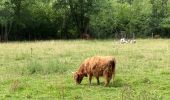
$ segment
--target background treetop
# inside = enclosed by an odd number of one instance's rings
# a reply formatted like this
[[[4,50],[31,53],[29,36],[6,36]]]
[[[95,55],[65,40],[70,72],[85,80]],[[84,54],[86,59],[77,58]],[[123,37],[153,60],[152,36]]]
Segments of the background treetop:
[[[49,39],[73,39],[80,38],[84,34],[88,34],[94,38],[117,38],[122,37],[121,34],[123,32],[125,33],[127,38],[132,38],[132,34],[134,34],[138,37],[147,37],[153,34],[157,34],[163,37],[170,37],[170,0],[0,0],[0,41],[15,40],[26,40]]]

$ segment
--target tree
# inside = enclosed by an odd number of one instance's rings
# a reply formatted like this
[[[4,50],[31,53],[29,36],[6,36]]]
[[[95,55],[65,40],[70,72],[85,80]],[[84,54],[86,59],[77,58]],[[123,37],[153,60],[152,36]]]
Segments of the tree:
[[[160,30],[160,25],[162,21],[162,19],[166,18],[167,16],[167,6],[168,8],[167,4],[168,0],[151,0],[152,8],[151,21],[150,25],[152,26],[150,26],[152,30],[152,33],[158,33],[162,30]]]
[[[159,33],[163,36],[169,36],[168,32],[170,31],[169,24],[170,2],[167,0],[1,0],[0,3],[0,34],[1,40],[26,40],[49,39],[71,39],[78,38],[84,33],[90,34],[94,38],[113,38],[122,35],[119,33],[123,32],[127,34],[127,38],[131,38],[133,33],[138,37],[144,37],[149,36],[153,33]]]
[[[83,33],[87,33],[87,32],[89,29],[90,17],[91,12],[94,12],[96,2],[94,1],[96,0],[58,0],[55,5],[55,8],[58,9],[64,9],[64,12],[66,12],[65,19],[67,15],[69,17],[72,18],[69,20],[72,20],[77,31],[80,35]],[[66,28],[65,30],[67,30]]]
[[[0,16],[1,14],[0,19],[0,24],[1,28],[0,41],[8,41],[8,36],[11,30],[13,21],[13,17],[12,14],[13,16],[13,11],[11,10],[12,8],[8,1],[4,0],[5,1],[1,1],[1,6],[2,8],[0,10]]]

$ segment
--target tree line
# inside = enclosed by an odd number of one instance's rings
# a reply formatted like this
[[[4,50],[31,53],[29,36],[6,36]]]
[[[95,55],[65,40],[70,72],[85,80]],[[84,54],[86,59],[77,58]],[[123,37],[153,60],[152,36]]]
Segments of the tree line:
[[[0,41],[17,40],[27,40],[50,39],[75,39],[79,38],[84,34],[89,34],[93,38],[103,39],[108,38],[118,38],[122,37],[122,32],[127,36],[125,37],[131,38],[134,33],[136,37],[150,37],[154,34],[155,35],[159,35],[162,37],[170,37],[170,0],[0,0]]]

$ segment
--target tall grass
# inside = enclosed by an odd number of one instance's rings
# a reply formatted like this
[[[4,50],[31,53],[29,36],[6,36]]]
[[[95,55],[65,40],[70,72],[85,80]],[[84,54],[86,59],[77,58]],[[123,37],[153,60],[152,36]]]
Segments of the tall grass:
[[[24,69],[23,67],[22,74],[47,74],[56,73],[61,74],[65,73],[68,69],[65,63],[63,63],[57,59],[55,61],[54,59],[47,61],[42,61],[44,62],[34,59],[30,59],[32,60],[28,61],[28,63],[26,67]]]

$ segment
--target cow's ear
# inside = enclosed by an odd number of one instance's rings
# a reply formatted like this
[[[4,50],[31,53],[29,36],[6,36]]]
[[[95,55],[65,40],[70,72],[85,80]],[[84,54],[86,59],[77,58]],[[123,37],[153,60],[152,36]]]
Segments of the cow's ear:
[[[83,77],[84,75],[84,74],[80,72],[79,74],[78,72],[78,77]]]

